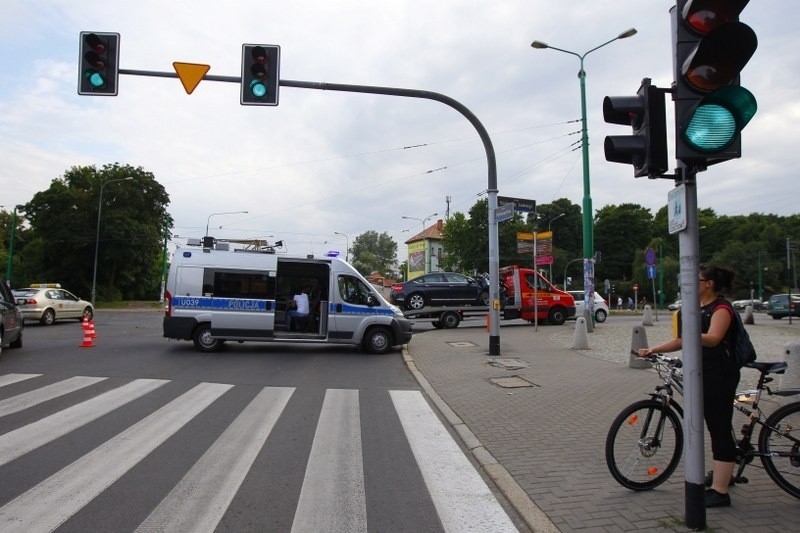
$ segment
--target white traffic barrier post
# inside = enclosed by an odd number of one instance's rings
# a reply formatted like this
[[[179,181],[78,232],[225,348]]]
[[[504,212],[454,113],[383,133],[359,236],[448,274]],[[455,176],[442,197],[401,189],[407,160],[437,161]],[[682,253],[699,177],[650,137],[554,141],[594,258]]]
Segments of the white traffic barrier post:
[[[652,366],[650,362],[641,358],[634,354],[636,352],[641,348],[648,348],[648,344],[645,326],[635,326],[632,331],[631,350],[629,361],[629,367],[632,368],[646,369]]]
[[[642,325],[647,326],[653,326],[653,318],[652,309],[649,304],[644,306],[643,317]]]
[[[750,325],[754,324],[754,320],[753,309],[752,305],[749,305],[745,307],[744,315],[742,319],[743,323],[746,324]]]
[[[572,349],[579,350],[588,350],[589,348],[588,342],[587,325],[586,319],[583,317],[578,317],[576,320]]]
[[[787,343],[785,346],[785,359],[788,364],[788,368],[786,369],[785,373],[780,376],[780,389],[800,388],[800,343]]]

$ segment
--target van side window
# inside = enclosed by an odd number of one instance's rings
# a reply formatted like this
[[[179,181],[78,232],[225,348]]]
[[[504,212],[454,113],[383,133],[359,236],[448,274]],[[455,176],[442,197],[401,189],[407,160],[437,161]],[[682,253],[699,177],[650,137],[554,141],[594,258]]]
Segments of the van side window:
[[[275,277],[270,278],[266,272],[228,271],[218,269],[208,268],[204,270],[203,289],[203,294],[218,297],[253,299],[275,299]]]
[[[363,305],[367,305],[368,301],[368,297],[372,294],[371,290],[359,279],[352,276],[344,275],[338,275],[338,286],[340,295],[343,301],[354,304]]]

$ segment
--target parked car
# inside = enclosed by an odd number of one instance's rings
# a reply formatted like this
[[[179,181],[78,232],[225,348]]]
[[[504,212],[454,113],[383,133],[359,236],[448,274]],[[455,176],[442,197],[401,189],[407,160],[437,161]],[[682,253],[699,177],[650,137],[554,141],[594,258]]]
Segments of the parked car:
[[[489,291],[484,285],[472,278],[462,274],[450,272],[436,272],[422,275],[403,283],[394,284],[390,297],[391,302],[399,307],[412,310],[418,310],[426,306],[465,305],[489,305]]]
[[[767,314],[776,320],[787,316],[800,317],[800,294],[777,294],[770,297],[768,304]]]
[[[752,310],[758,310],[763,309],[764,305],[762,301],[758,299],[745,299],[741,300],[736,300],[732,302],[733,307],[738,310],[744,310],[748,306],[752,306]]]
[[[609,313],[609,306],[599,293],[594,292],[594,300],[593,304],[595,321],[601,323],[605,321]],[[581,290],[576,290],[572,291],[566,291],[574,297],[576,312],[574,318],[580,317],[584,315],[584,301],[585,293]]]
[[[675,311],[681,309],[681,300],[676,300],[676,301],[668,305],[668,309],[672,311]]]
[[[68,291],[61,288],[59,284],[41,284],[15,290],[13,292],[25,320],[36,320],[45,325],[52,325],[56,320],[65,319],[76,319],[81,320],[85,317],[90,320],[93,318],[93,307],[91,303],[81,299]]]
[[[24,320],[20,311],[16,304],[15,299],[5,280],[0,279],[0,355],[4,347],[14,348],[18,348],[22,347]]]

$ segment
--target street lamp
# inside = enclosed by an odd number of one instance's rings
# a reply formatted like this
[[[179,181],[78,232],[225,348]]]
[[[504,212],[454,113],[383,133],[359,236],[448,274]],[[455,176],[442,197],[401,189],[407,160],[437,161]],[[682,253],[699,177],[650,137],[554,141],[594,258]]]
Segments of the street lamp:
[[[13,257],[15,237],[16,227],[16,215],[18,210],[22,209],[23,205],[15,205],[13,207],[11,223],[7,264],[6,277],[6,282],[11,284],[13,267]]]
[[[333,234],[344,236],[346,239],[347,244],[346,245],[346,261],[350,262],[349,261],[349,239],[348,235],[345,234],[340,232],[334,231]]]
[[[208,236],[209,225],[211,217],[219,215],[241,214],[246,214],[249,212],[245,210],[245,211],[224,212],[214,213],[213,213],[208,216],[206,229],[205,234],[205,236]]]
[[[551,226],[552,222],[566,215],[567,214],[563,212],[549,220],[548,225],[548,232],[551,232]],[[551,283],[553,282],[552,275],[552,259],[549,265],[549,278],[548,278]],[[551,234],[551,246],[552,248],[553,239],[552,232]],[[551,254],[552,256],[552,251]]]
[[[438,211],[428,216],[423,219],[415,217],[403,216],[400,218],[410,220],[416,220],[422,223],[422,228],[422,233],[421,233],[423,241],[424,261],[423,270],[426,275],[429,272],[430,268],[429,260],[430,261],[428,245],[427,241],[425,237],[425,233],[426,225],[427,221],[436,216],[438,216]]]
[[[100,189],[98,205],[98,210],[96,228],[96,243],[94,256],[93,277],[91,295],[91,301],[93,308],[96,300],[96,285],[97,269],[99,246],[99,239],[103,192],[105,187],[105,186],[111,183],[132,180],[135,178],[130,176],[123,178],[113,179],[103,182]]]
[[[589,154],[589,147],[587,127],[586,94],[585,83],[586,73],[584,69],[584,59],[588,54],[617,40],[633,36],[637,33],[636,29],[630,28],[612,39],[586,52],[582,55],[571,51],[555,47],[543,42],[534,40],[530,46],[536,49],[544,49],[548,48],[576,56],[580,61],[580,69],[578,73],[580,84],[582,126],[581,127],[581,142],[583,166],[583,244],[585,309],[591,318],[593,311],[593,298],[589,296],[594,293],[594,266],[592,204],[590,189]]]

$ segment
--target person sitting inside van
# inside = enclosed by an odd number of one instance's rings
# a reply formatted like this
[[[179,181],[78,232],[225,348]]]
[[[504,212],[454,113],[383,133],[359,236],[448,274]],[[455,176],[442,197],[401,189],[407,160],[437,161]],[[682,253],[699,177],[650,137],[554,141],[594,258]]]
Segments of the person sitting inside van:
[[[292,331],[292,319],[308,319],[310,307],[308,293],[308,288],[304,287],[294,295],[292,301],[289,302],[289,308],[286,313],[286,327],[287,331]]]

